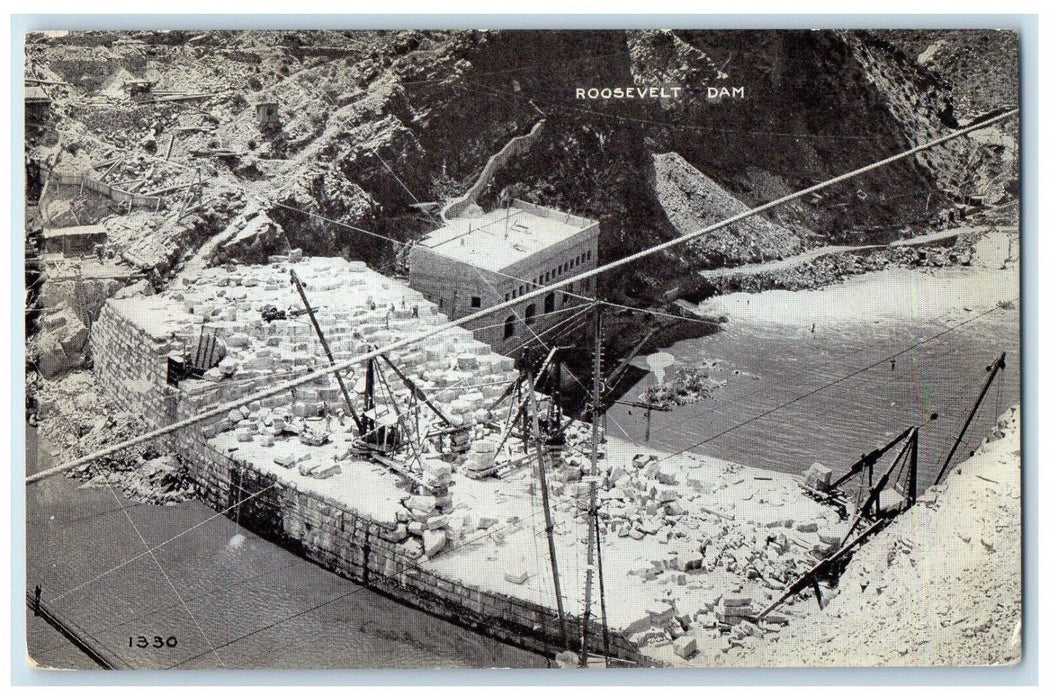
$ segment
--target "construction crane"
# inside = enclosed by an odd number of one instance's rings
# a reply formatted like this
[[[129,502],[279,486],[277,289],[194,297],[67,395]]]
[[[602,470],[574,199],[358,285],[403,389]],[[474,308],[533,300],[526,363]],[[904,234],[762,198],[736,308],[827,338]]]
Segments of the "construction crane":
[[[303,285],[294,270],[290,270],[290,278],[300,297],[322,347],[330,364],[333,366],[337,363],[306,295]],[[361,433],[365,433],[365,424],[357,413],[354,407],[344,380],[340,371],[336,369],[333,373],[339,386],[349,413]]]
[[[424,438],[436,438],[440,446],[444,446],[446,437],[453,452],[465,452],[470,448],[470,427],[455,424],[425,392],[385,354],[378,355],[393,371],[410,392],[410,396],[428,407],[438,418],[443,425],[443,429],[421,435],[411,427],[405,416],[410,407],[405,412],[401,411],[389,383],[376,365],[377,358],[370,359],[366,365],[363,412],[357,411],[341,372],[337,370],[333,372],[340,389],[349,414],[357,427],[359,436],[353,447],[354,453],[380,463],[419,487],[432,492],[439,489],[420,477],[422,459],[421,443]],[[301,299],[313,327],[330,365],[334,366],[337,362],[306,294],[304,286],[295,271],[291,269],[290,278]],[[396,416],[396,423],[381,424],[376,421],[376,394],[377,377],[390,397],[390,407]],[[394,455],[407,446],[411,454],[408,462],[399,461]],[[410,465],[413,461],[419,464],[420,469],[413,470]]]

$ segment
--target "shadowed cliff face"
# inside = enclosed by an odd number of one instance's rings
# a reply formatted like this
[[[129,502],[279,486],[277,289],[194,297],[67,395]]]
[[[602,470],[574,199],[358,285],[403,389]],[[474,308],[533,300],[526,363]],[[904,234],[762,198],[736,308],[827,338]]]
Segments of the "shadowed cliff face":
[[[604,49],[614,55],[599,61],[586,59],[575,45],[564,47],[567,55],[516,79],[548,117],[548,127],[530,152],[497,177],[488,200],[494,204],[500,194],[523,196],[602,220],[602,259],[613,259],[676,234],[658,200],[653,155],[672,152],[747,205],[756,205],[873,161],[950,129],[937,115],[918,114],[905,124],[887,107],[886,88],[873,82],[854,45],[863,39],[829,32],[721,32],[677,32],[609,33],[600,46],[585,48],[592,56]],[[772,220],[813,244],[822,241],[862,240],[861,228],[915,224],[947,204],[929,171],[910,160],[772,213]],[[636,269],[637,280],[624,279],[623,284],[639,288],[656,283],[669,271],[690,271],[716,260],[728,264],[791,253],[771,237],[766,248],[722,256],[733,244],[715,233],[708,251],[700,241],[687,252]],[[575,99],[575,86],[632,84],[651,80],[685,86],[682,99],[657,101],[595,101]],[[942,89],[931,79],[923,84],[901,84],[909,96],[927,94],[930,101],[942,100]],[[743,87],[745,98],[709,101],[706,88]],[[527,42],[527,36],[499,35],[484,48],[491,53],[497,43]],[[707,213],[712,218],[734,212],[718,210]],[[913,136],[914,123],[922,124],[922,133]],[[575,58],[571,72],[562,67]],[[478,83],[497,79],[478,76]]]
[[[917,68],[909,73],[890,63],[902,60],[881,50],[864,36],[829,32],[681,31],[538,32],[500,31],[425,36],[415,48],[388,52],[351,68],[352,77],[317,137],[296,156],[302,162],[295,179],[281,190],[287,204],[407,241],[434,226],[413,204],[446,200],[465,191],[492,154],[545,118],[547,126],[532,147],[497,173],[479,201],[488,208],[513,195],[602,220],[602,260],[611,260],[680,233],[671,220],[695,218],[711,221],[734,212],[735,207],[695,211],[698,202],[682,201],[683,210],[664,209],[652,157],[673,152],[698,172],[693,188],[702,192],[711,180],[745,205],[755,205],[857,167],[950,130],[949,92],[930,74]],[[702,242],[605,283],[608,292],[634,294],[708,265],[741,263],[793,253],[796,244],[862,240],[866,229],[920,224],[948,204],[932,172],[911,160],[770,214],[780,235],[736,245],[732,230],[712,236],[708,250]],[[351,249],[383,267],[393,267],[393,247],[286,210],[273,213],[287,231],[296,231],[308,253]],[[579,99],[578,88],[679,86],[678,99]],[[708,99],[708,88],[743,88],[743,98]],[[405,41],[391,34],[378,43],[386,48]]]

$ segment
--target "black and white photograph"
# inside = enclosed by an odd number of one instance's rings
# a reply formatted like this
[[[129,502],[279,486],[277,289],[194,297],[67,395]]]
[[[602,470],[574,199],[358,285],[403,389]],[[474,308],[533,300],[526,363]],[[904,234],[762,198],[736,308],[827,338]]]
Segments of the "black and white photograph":
[[[49,29],[24,36],[24,158],[25,414],[11,419],[25,434],[24,478],[13,468],[25,505],[24,607],[26,663],[33,669],[218,670],[777,668],[1014,666],[1024,658],[1021,482],[1029,466],[1021,449],[1021,246],[1021,108],[1020,33],[1014,28],[635,29],[353,28],[344,29]]]

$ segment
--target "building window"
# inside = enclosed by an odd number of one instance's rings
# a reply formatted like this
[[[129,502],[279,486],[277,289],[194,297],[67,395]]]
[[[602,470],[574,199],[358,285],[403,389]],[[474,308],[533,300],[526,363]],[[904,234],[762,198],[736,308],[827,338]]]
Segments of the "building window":
[[[439,308],[442,309],[443,309],[443,303],[444,301],[442,296],[440,299],[439,297]]]
[[[560,275],[563,273],[563,265],[559,265],[557,270],[557,274]]]
[[[536,312],[536,308],[534,303],[527,306],[525,313],[525,323],[529,325],[533,323]]]
[[[510,293],[506,293],[504,296],[504,301],[509,301],[510,299]]]
[[[544,299],[544,313],[550,313],[554,312],[555,308],[555,296],[554,292],[549,292]]]
[[[592,251],[588,250],[586,253],[586,260],[589,261],[591,260],[591,255]]]
[[[481,300],[480,296],[471,296],[470,303],[471,308],[481,308]]]
[[[520,285],[522,286],[519,286],[518,293],[519,295],[524,293],[524,285]]]
[[[505,318],[504,325],[504,340],[511,338],[514,334],[515,331],[513,314]]]

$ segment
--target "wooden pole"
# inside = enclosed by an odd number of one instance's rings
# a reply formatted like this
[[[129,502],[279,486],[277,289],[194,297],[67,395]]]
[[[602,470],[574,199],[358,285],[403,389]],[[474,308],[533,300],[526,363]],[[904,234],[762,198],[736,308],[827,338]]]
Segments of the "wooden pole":
[[[551,511],[544,459],[541,441],[541,433],[538,422],[538,411],[536,403],[533,378],[530,371],[527,375],[529,412],[532,424],[532,437],[536,450],[537,470],[540,484],[541,496],[544,512],[545,526],[552,572],[554,589],[564,648],[568,649],[569,639],[567,621],[564,611],[554,538],[554,528]]]
[[[959,434],[951,449],[943,463],[941,468],[933,484],[939,484],[946,472],[951,460],[962,441],[966,432],[975,416],[994,379],[1000,370],[1004,369],[1006,353],[1003,352],[988,369],[990,373]]]
[[[584,600],[584,609],[582,622],[580,663],[583,667],[587,667],[588,641],[588,629],[591,612],[595,547],[594,531],[596,527],[596,481],[598,473],[597,463],[600,438],[598,424],[598,418],[600,410],[602,373],[601,361],[602,341],[601,308],[598,304],[594,310],[594,346],[593,367],[592,410],[591,460],[588,489],[587,524],[587,567],[585,577]]]
[[[375,408],[374,392],[375,380],[375,358],[367,360],[366,368],[365,383],[364,410],[364,416],[362,419],[362,424],[368,433],[374,430],[375,424],[374,420],[367,416],[368,412]]]
[[[603,565],[600,530],[596,525],[594,530],[597,556],[597,566],[602,626],[603,648],[607,669],[610,656],[610,639],[608,626]]]
[[[323,349],[331,365],[335,365],[336,361],[306,295],[303,287],[295,271],[291,269],[290,273],[291,279],[303,303]],[[365,433],[365,427],[354,407],[351,398],[340,371],[336,370],[334,375],[343,395],[348,410],[360,433]]]
[[[907,499],[908,507],[912,506],[916,503],[917,497],[918,455],[918,444],[919,430],[916,426],[912,435],[912,440],[909,469],[909,477]]]

